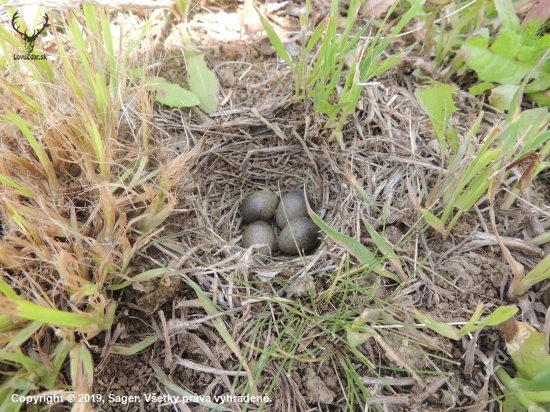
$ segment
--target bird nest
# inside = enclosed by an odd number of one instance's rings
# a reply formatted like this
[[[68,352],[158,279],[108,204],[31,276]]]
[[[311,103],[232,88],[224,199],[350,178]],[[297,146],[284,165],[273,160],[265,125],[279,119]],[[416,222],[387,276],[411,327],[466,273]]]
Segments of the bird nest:
[[[273,279],[283,279],[282,285],[288,285],[288,279],[335,271],[346,252],[342,246],[323,235],[320,245],[304,256],[287,256],[277,252],[270,259],[260,258],[255,247],[247,249],[242,247],[243,224],[239,209],[244,198],[259,190],[267,190],[280,195],[296,189],[305,190],[314,201],[317,214],[334,229],[361,242],[368,242],[361,218],[366,218],[377,228],[388,226],[395,222],[402,234],[418,220],[405,191],[406,175],[415,175],[415,160],[410,161],[411,151],[401,124],[399,130],[393,128],[394,124],[408,122],[416,110],[407,96],[399,95],[397,100],[406,107],[405,114],[399,118],[386,116],[397,113],[390,108],[380,106],[372,92],[372,108],[364,113],[364,119],[356,124],[353,131],[345,149],[327,142],[329,131],[299,115],[308,109],[302,103],[273,107],[268,119],[250,112],[239,115],[230,122],[212,122],[206,126],[184,121],[179,131],[185,130],[185,136],[205,136],[204,146],[192,171],[193,191],[183,193],[181,213],[170,218],[170,231],[178,234],[177,242],[180,250],[190,251],[185,264],[194,268],[193,274],[222,273],[230,278],[251,281]],[[353,179],[381,209],[374,207],[350,183]],[[296,119],[277,120],[277,112],[296,113]],[[379,135],[381,127],[391,129],[392,140]],[[176,147],[188,144],[181,141]]]

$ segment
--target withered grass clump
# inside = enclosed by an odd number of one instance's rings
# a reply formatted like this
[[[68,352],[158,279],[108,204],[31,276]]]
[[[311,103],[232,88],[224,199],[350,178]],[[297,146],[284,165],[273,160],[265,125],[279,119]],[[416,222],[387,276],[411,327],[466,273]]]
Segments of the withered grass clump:
[[[11,55],[24,53],[24,42],[4,28],[0,28],[0,44],[6,63],[6,72],[0,79],[0,201],[3,230],[0,241],[0,372],[4,377],[0,390],[0,410],[16,410],[18,405],[11,402],[12,395],[36,394],[45,390],[69,389],[79,393],[90,393],[93,380],[93,360],[85,341],[111,327],[117,303],[105,292],[134,282],[131,264],[133,255],[147,244],[174,208],[176,187],[190,166],[194,151],[172,158],[155,143],[152,104],[146,91],[128,79],[125,63],[129,53],[115,53],[107,13],[90,6],[84,6],[82,11],[64,13],[51,27],[58,50],[57,61],[13,61]],[[66,381],[58,374],[68,355],[70,360],[70,381]],[[74,404],[80,411],[88,408]]]

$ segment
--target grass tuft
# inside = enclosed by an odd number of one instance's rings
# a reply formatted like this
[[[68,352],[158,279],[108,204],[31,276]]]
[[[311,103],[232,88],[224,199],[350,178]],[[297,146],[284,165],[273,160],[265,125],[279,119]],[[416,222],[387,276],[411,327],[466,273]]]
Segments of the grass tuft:
[[[93,359],[87,344],[77,343],[77,336],[85,342],[112,325],[117,304],[105,291],[130,285],[127,279],[140,278],[131,265],[133,254],[148,243],[174,208],[176,189],[191,165],[195,151],[184,153],[173,159],[167,151],[150,149],[162,146],[156,142],[151,99],[139,82],[131,82],[125,58],[128,53],[118,54],[111,38],[109,17],[106,10],[84,5],[81,11],[62,12],[50,26],[60,53],[53,59],[38,61],[16,61],[8,63],[6,76],[0,77],[0,88],[3,104],[0,110],[0,206],[4,232],[0,242],[0,261],[2,265],[0,295],[1,329],[11,337],[0,342],[0,368],[6,376],[0,388],[0,411],[16,411],[19,405],[11,405],[11,395],[69,388],[77,394],[91,392],[93,381]],[[6,60],[14,54],[23,54],[23,41],[0,27],[0,47]],[[37,362],[31,355],[30,345],[38,345],[44,362]],[[61,365],[70,360],[70,377],[60,375]],[[130,96],[134,102],[130,110],[122,103]],[[41,52],[38,43],[34,53]]]

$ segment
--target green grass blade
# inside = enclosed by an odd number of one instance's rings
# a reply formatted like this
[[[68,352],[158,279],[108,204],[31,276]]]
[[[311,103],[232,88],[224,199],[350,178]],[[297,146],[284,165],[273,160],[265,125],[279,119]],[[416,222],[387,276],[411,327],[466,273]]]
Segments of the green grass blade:
[[[57,178],[53,169],[53,167],[49,158],[43,149],[42,146],[36,139],[31,132],[26,122],[18,115],[14,112],[8,109],[6,109],[8,119],[14,122],[26,138],[37,157],[44,170],[49,182],[52,183],[57,182]]]
[[[33,192],[26,188],[18,184],[9,178],[3,175],[0,175],[0,183],[11,187],[17,191],[23,196],[30,198],[33,198],[37,196],[33,193]]]
[[[372,252],[359,242],[351,237],[341,234],[323,221],[316,213],[310,213],[310,216],[315,223],[324,231],[329,235],[329,237],[342,246],[358,259],[362,264],[366,265],[379,275],[387,277],[401,284],[400,278],[395,274],[389,271],[382,266]]]
[[[156,334],[155,334],[145,339],[140,342],[130,346],[122,345],[113,345],[111,353],[120,355],[129,356],[134,355],[140,352],[155,343],[160,337]]]
[[[282,58],[289,67],[294,71],[294,65],[292,60],[278,36],[274,29],[269,22],[260,12],[256,6],[254,7],[260,19],[262,25],[266,31],[271,42],[280,58]]]
[[[425,315],[416,309],[414,309],[414,316],[422,323],[428,328],[433,330],[441,335],[454,340],[459,340],[461,336],[459,329],[453,326],[443,322],[437,322],[428,314]]]
[[[70,312],[66,312],[38,305],[20,298],[10,298],[0,296],[0,307],[4,313],[7,313],[21,318],[40,322],[51,325],[81,328],[92,324],[95,321],[89,317]]]

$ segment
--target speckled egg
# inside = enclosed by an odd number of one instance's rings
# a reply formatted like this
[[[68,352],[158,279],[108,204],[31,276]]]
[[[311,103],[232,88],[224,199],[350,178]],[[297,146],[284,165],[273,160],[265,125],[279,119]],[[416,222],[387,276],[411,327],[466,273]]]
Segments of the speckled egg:
[[[263,244],[269,245],[260,248],[258,253],[269,257],[275,249],[276,243],[275,233],[271,225],[263,221],[257,221],[248,225],[244,230],[242,240],[243,247],[248,248],[251,246]]]
[[[281,229],[285,227],[288,222],[301,217],[309,217],[308,213],[304,194],[302,190],[296,190],[288,193],[283,196],[275,213],[275,219],[277,226]],[[308,197],[308,201],[312,206],[312,200]]]
[[[292,255],[297,255],[299,251],[308,252],[318,243],[317,236],[320,228],[308,217],[299,217],[301,218],[294,219],[284,227],[279,236],[277,245],[279,250],[284,253]]]
[[[272,219],[279,201],[278,197],[273,193],[266,191],[259,191],[247,197],[241,204],[241,215],[245,223],[248,223],[258,221],[268,221]]]

